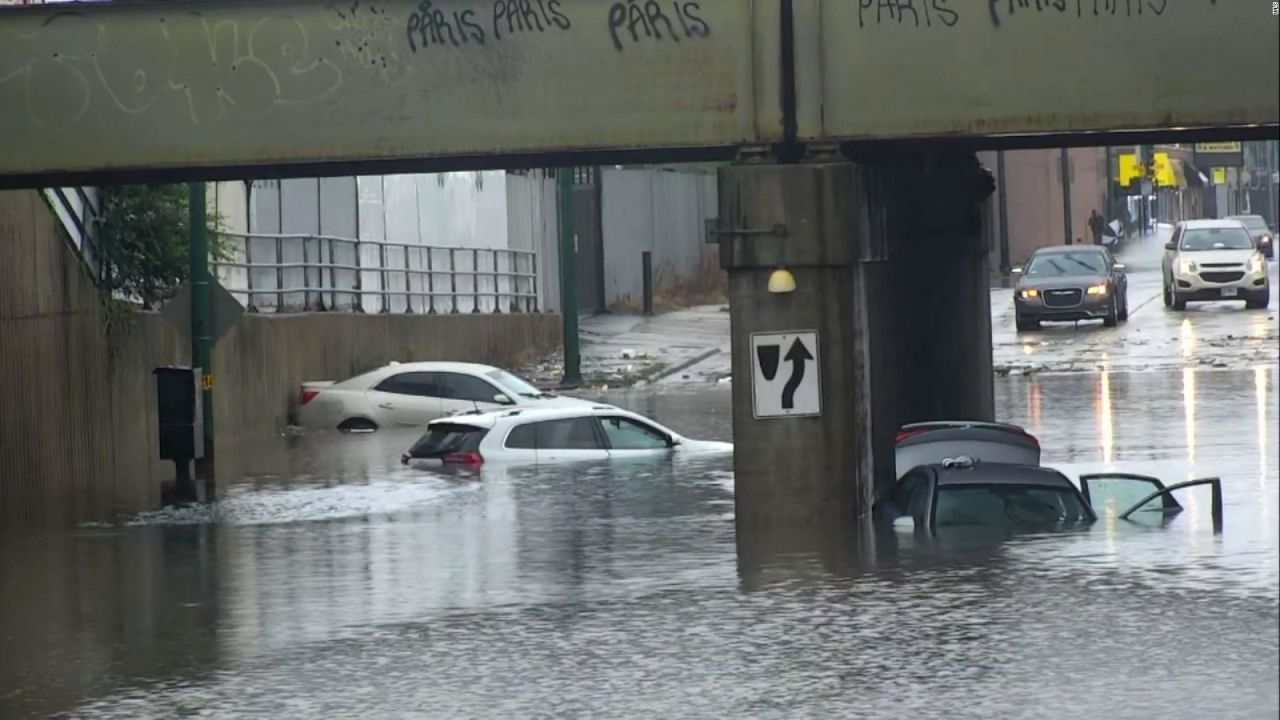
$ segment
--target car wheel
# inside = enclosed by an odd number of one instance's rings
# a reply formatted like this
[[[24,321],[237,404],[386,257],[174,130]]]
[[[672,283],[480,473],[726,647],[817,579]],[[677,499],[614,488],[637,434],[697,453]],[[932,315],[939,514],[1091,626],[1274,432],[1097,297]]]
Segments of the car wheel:
[[[1187,302],[1186,300],[1178,295],[1176,291],[1171,291],[1172,297],[1171,304],[1171,308],[1176,311],[1185,311]]]
[[[373,421],[366,418],[348,418],[340,423],[336,429],[346,432],[371,432],[378,430],[378,425]]]
[[[1119,320],[1123,322],[1127,321],[1129,317],[1129,311],[1127,299],[1127,294],[1121,296],[1121,305],[1118,317]]]
[[[1269,307],[1270,299],[1270,292],[1268,287],[1246,300],[1246,308],[1251,309],[1265,309]]]
[[[1166,283],[1162,287],[1162,297],[1164,305],[1167,308],[1172,307],[1172,297],[1170,285]]]
[[[1113,295],[1107,312],[1103,319],[1103,323],[1105,327],[1115,327],[1118,322],[1118,301],[1114,295]]]
[[[1040,321],[1025,319],[1019,316],[1015,316],[1015,324],[1017,332],[1026,332],[1041,329]]]

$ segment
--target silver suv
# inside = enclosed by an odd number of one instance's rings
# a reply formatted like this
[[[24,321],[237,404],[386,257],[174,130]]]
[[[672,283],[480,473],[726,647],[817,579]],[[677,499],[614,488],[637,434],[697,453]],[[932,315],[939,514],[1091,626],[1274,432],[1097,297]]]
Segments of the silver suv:
[[[1248,308],[1266,308],[1271,300],[1266,261],[1246,227],[1238,220],[1191,220],[1177,224],[1170,242],[1166,244],[1162,266],[1164,304],[1176,310],[1184,310],[1188,301],[1244,300]]]

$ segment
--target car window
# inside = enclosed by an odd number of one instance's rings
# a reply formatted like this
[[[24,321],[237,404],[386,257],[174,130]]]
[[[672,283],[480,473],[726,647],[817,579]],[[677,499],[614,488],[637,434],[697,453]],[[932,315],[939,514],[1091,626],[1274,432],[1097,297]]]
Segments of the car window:
[[[1089,519],[1089,514],[1077,494],[1065,488],[1006,484],[962,485],[943,486],[938,489],[934,511],[934,523],[935,527],[972,525],[991,526],[1031,527],[1063,523],[1081,522]]]
[[[505,447],[513,449],[537,449],[536,436],[537,424],[529,423],[514,428],[509,434],[505,443]]]
[[[890,496],[890,500],[900,514],[908,512],[909,504],[914,492],[926,482],[926,471],[920,470],[915,470],[905,475],[894,488]]]
[[[1180,249],[1184,251],[1204,251],[1230,249],[1235,250],[1245,250],[1254,248],[1252,238],[1244,228],[1204,228],[1200,229],[1188,229],[1183,234]]]
[[[495,398],[501,391],[486,381],[476,377],[459,373],[439,373],[441,388],[441,398],[474,402],[493,403]]]
[[[510,431],[504,444],[508,449],[527,449],[560,450],[569,449],[588,450],[603,449],[591,418],[574,418],[570,419],[527,423],[516,427]]]
[[[1101,274],[1106,272],[1107,265],[1105,257],[1098,250],[1084,250],[1077,252],[1058,252],[1038,254],[1032,257],[1025,270],[1024,275],[1032,277],[1050,277],[1094,273]]]
[[[436,397],[440,396],[440,389],[435,373],[421,372],[408,372],[397,374],[386,378],[373,389],[378,391],[406,395]]]
[[[507,391],[516,395],[528,397],[539,397],[543,394],[538,389],[525,381],[505,371],[498,369],[485,373],[487,377],[495,382]]]
[[[609,416],[601,418],[601,424],[608,440],[610,449],[621,450],[662,449],[669,447],[669,442],[667,437],[650,427],[624,417]]]
[[[537,449],[556,450],[588,450],[603,449],[596,431],[592,418],[573,418],[571,419],[545,421],[533,424],[535,431],[535,445]]]

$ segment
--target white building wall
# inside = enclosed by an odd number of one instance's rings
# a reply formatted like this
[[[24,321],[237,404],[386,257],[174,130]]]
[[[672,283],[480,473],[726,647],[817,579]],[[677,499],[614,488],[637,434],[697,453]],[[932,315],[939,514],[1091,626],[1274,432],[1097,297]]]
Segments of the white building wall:
[[[715,261],[716,248],[705,243],[706,221],[717,216],[716,176],[709,173],[661,169],[604,169],[602,173],[602,201],[605,305],[639,305],[642,295],[641,255],[644,250],[652,253],[655,292],[703,271],[707,263]]]

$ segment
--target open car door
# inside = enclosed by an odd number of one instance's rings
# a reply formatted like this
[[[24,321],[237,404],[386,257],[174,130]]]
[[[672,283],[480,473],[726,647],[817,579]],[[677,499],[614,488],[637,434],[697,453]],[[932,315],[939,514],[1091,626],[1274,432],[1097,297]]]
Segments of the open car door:
[[[1123,520],[1142,522],[1148,518],[1157,517],[1161,523],[1181,512],[1183,507],[1174,496],[1176,491],[1199,486],[1209,486],[1212,494],[1211,505],[1211,515],[1214,533],[1221,533],[1223,524],[1221,483],[1219,478],[1202,478],[1166,486],[1155,477],[1122,473],[1083,474],[1080,478],[1081,493],[1099,517],[1113,515]]]

